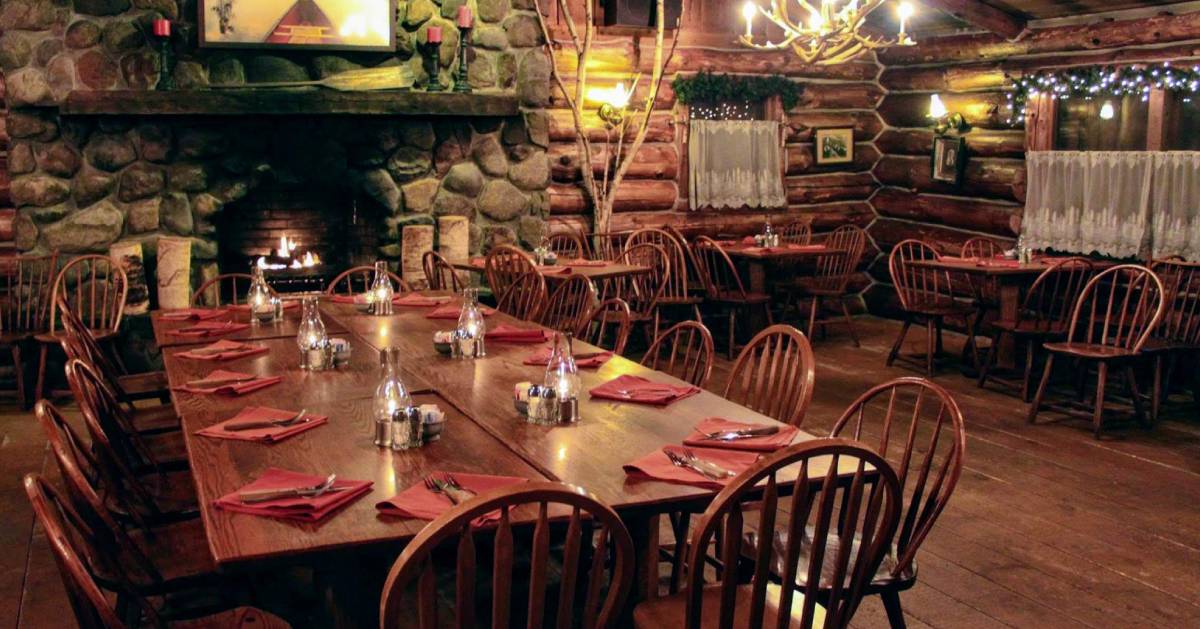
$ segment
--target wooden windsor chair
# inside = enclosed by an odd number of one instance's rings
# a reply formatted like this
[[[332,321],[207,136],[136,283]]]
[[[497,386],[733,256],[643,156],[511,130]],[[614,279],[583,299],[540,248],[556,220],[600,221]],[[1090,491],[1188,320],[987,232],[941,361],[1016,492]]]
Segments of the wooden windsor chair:
[[[47,331],[34,337],[40,344],[39,364],[34,399],[43,399],[45,389],[47,360],[50,348],[61,346],[63,336],[59,303],[69,304],[78,318],[98,342],[108,345],[115,362],[122,373],[126,371],[116,344],[124,311],[128,288],[128,280],[122,267],[109,257],[101,255],[83,255],[70,260],[58,273],[53,284]]]
[[[783,422],[797,426],[801,425],[813,394],[815,373],[815,362],[810,343],[800,331],[788,325],[773,325],[757,334],[742,350],[733,366],[723,394],[725,398]]]
[[[963,415],[952,396],[943,388],[923,378],[903,377],[875,386],[852,403],[833,427],[830,438],[849,438],[868,445],[878,443],[874,451],[890,462],[897,475],[902,503],[898,529],[881,564],[864,588],[864,596],[880,595],[891,626],[901,628],[905,625],[899,594],[915,585],[918,573],[916,555],[950,498],[962,473],[966,441]],[[790,533],[778,533],[771,540],[770,570],[778,578],[784,571],[782,548],[786,547]],[[796,587],[804,588],[809,563],[817,553],[814,546],[803,546],[800,552],[796,574]],[[750,532],[745,539],[746,557],[752,559],[762,541],[757,532]],[[844,537],[832,533],[822,554],[828,556],[837,552],[844,544]],[[860,542],[854,538],[852,547]]]
[[[715,351],[711,334],[702,323],[691,321],[683,321],[669,328],[653,341],[641,360],[641,365],[657,371],[661,371],[701,388],[706,386],[711,376]]]
[[[817,324],[824,331],[828,321],[818,319],[821,309],[821,299],[836,300],[841,309],[844,321],[856,347],[862,347],[846,300],[855,295],[849,286],[861,263],[867,240],[866,232],[855,225],[845,225],[839,227],[824,237],[824,244],[839,252],[818,257],[811,275],[796,278],[788,288],[788,301],[811,299],[806,336],[811,340]]]
[[[596,292],[591,282],[585,277],[574,273],[561,281],[550,295],[540,315],[540,324],[563,333],[574,334],[586,320],[596,302]]]
[[[550,235],[546,240],[547,248],[557,256],[559,260],[576,259],[581,259],[587,256],[587,249],[582,238],[578,233],[572,232],[559,232]]]
[[[975,299],[977,308],[975,328],[978,331],[989,312],[998,312],[1000,304],[1000,289],[999,280],[994,277],[979,277],[967,274],[964,278],[971,296]],[[961,248],[960,256],[965,259],[988,260],[1003,257],[1005,249],[1003,244],[991,238],[985,237],[974,237],[966,241]]]
[[[615,355],[623,355],[632,326],[630,308],[622,299],[612,298],[604,301],[595,306],[576,331],[576,337],[586,343],[612,351]],[[611,340],[606,342],[611,331]]]
[[[626,241],[633,232],[629,231],[618,231],[616,232],[603,232],[590,234],[585,240],[592,243],[590,248],[593,259],[613,261],[620,257],[624,250]]]
[[[422,268],[430,290],[451,290],[458,294],[466,286],[455,269],[445,258],[435,251],[427,251],[422,257]]]
[[[688,268],[688,288],[689,292],[695,295],[702,296],[705,294],[705,286],[702,273],[699,262],[696,258],[695,252],[691,240],[678,228],[672,225],[667,225],[662,228],[674,237],[683,247]]]
[[[0,298],[0,350],[7,350],[11,357],[14,369],[14,394],[23,410],[29,408],[27,397],[24,360],[21,351],[23,346],[38,333],[47,330],[53,280],[57,270],[57,252],[42,256],[18,256],[8,261],[3,274]]]
[[[1188,262],[1178,259],[1155,260],[1151,267],[1164,283],[1166,305],[1163,318],[1148,340],[1144,350],[1154,357],[1154,380],[1151,396],[1151,422],[1157,422],[1162,406],[1169,395],[1173,376],[1180,357],[1194,357],[1200,350],[1200,263]],[[1200,401],[1200,387],[1193,387],[1193,397]]]
[[[938,259],[938,255],[935,249],[922,241],[911,239],[898,243],[893,249],[889,257],[889,269],[904,315],[903,326],[889,354],[886,364],[891,367],[900,355],[904,339],[913,323],[925,319],[927,338],[924,365],[927,377],[933,377],[937,356],[943,352],[942,332],[946,318],[961,318],[967,331],[967,341],[964,347],[964,356],[969,352],[974,356],[974,364],[979,364],[978,352],[975,343],[975,323],[976,308],[971,304],[960,302],[955,298],[950,275],[946,272],[921,266],[916,263]]]
[[[1093,276],[1076,300],[1065,341],[1047,343],[1043,346],[1048,352],[1042,378],[1028,414],[1028,423],[1034,423],[1042,408],[1056,358],[1073,359],[1084,368],[1077,371],[1082,382],[1092,364],[1097,366],[1096,393],[1091,415],[1094,436],[1098,439],[1102,436],[1107,381],[1110,368],[1122,368],[1133,404],[1135,417],[1145,422],[1141,398],[1132,364],[1144,355],[1142,349],[1162,318],[1167,305],[1162,282],[1150,269],[1136,265],[1118,265]],[[1062,407],[1069,413],[1074,409]]]
[[[534,270],[521,276],[511,283],[499,299],[497,309],[516,318],[528,321],[539,321],[548,300],[546,284],[544,279],[538,271]]]
[[[152,626],[163,628],[171,626],[171,618],[163,615],[119,569],[105,584],[105,573],[95,565],[97,558],[119,563],[112,550],[128,538],[102,528],[82,515],[44,478],[36,474],[27,474],[24,479],[24,487],[35,516],[49,542],[77,622],[83,629],[123,629],[148,623]],[[232,627],[263,629],[286,629],[291,626],[281,619],[253,607],[238,607],[199,618],[191,618],[176,626],[192,629],[226,629]],[[118,601],[116,608],[110,601],[114,598]]]
[[[529,273],[537,273],[537,268],[532,258],[519,248],[509,245],[499,245],[491,249],[485,260],[484,270],[487,281],[497,302],[503,299],[509,288],[523,276]]]
[[[778,233],[783,244],[793,244],[806,245],[811,243],[812,239],[812,231],[810,223],[805,221],[794,221],[786,224],[779,228]]]
[[[991,344],[983,359],[978,380],[979,387],[985,387],[992,374],[998,348],[1005,335],[1025,344],[1025,363],[1020,395],[1025,402],[1030,402],[1034,363],[1037,351],[1045,341],[1059,340],[1066,335],[1075,300],[1094,273],[1094,265],[1088,259],[1076,257],[1058,261],[1039,275],[1027,292],[1017,313],[1016,319],[1011,321],[999,320],[992,323],[994,330]]]
[[[555,626],[564,629],[574,626],[615,628],[634,579],[634,551],[632,539],[617,514],[582,489],[558,483],[530,482],[480,495],[459,505],[426,525],[404,550],[388,574],[380,607],[380,628],[389,629],[415,624],[423,629],[445,626],[475,627],[479,626],[506,627],[517,623],[531,627]],[[517,509],[537,514],[528,543],[531,555],[520,571],[513,571],[517,561],[512,516]],[[438,549],[457,548],[457,561],[452,570],[458,584],[453,594],[437,596],[437,572],[452,571],[432,557]],[[475,547],[487,543],[473,523],[481,515],[498,512],[498,523],[490,536],[492,552],[483,558]],[[491,560],[490,606],[478,600],[476,589],[478,564]],[[551,515],[563,520],[555,526],[566,533],[557,544],[551,544]],[[551,591],[547,573],[553,569],[557,575],[556,591]],[[518,600],[515,586],[528,590],[524,601]]]
[[[353,295],[367,292],[370,288],[375,277],[375,270],[373,266],[364,265],[353,267],[344,271],[331,280],[324,292],[328,295]],[[387,274],[397,294],[409,292],[413,290],[409,283],[402,279],[400,275],[389,270]]]
[[[62,346],[68,358],[76,358],[87,362],[100,371],[121,402],[131,414],[145,418],[154,417],[168,420],[173,427],[177,427],[178,419],[170,407],[170,392],[165,370],[128,374],[122,374],[101,347],[91,332],[65,303],[60,295],[59,311],[61,315],[64,332]],[[134,401],[156,399],[163,403],[159,406],[136,407]]]
[[[695,321],[702,321],[699,306],[703,299],[693,294],[689,282],[689,260],[686,250],[686,241],[681,241],[668,231],[660,229],[641,229],[630,234],[624,245],[626,249],[642,244],[652,244],[660,247],[666,253],[670,272],[665,281],[663,292],[655,306],[653,329],[653,336],[657,337],[660,329],[661,321],[668,318],[663,314],[673,310],[688,309]]]
[[[727,318],[727,357],[732,361],[736,345],[736,338],[738,315],[743,314],[747,319],[750,309],[758,308],[762,310],[769,325],[774,325],[770,294],[747,291],[735,265],[718,243],[709,237],[699,236],[693,242],[693,248],[706,288],[706,302],[712,303],[723,309]]]
[[[653,324],[657,304],[666,286],[671,270],[666,253],[656,245],[646,243],[629,248],[619,255],[613,262],[648,268],[650,272],[614,277],[597,282],[600,301],[612,298],[619,298],[626,302],[630,309],[631,321],[636,325],[640,324],[648,344],[654,339]]]
[[[797,444],[770,454],[729,482],[708,507],[690,536],[685,587],[680,593],[640,603],[634,610],[634,626],[641,628],[789,627],[838,629],[848,626],[871,579],[884,558],[898,524],[901,496],[896,474],[886,460],[862,444],[844,439],[826,439]],[[783,584],[803,582],[803,587],[783,587],[773,582],[770,570],[772,546],[760,545],[754,557],[753,569],[748,576],[736,568],[744,552],[744,527],[748,521],[757,522],[758,531],[812,531],[805,541],[792,534],[780,553],[785,559],[781,576]],[[803,578],[797,576],[803,546],[826,549],[834,532],[842,538],[859,540],[859,547],[813,558]],[[714,583],[706,583],[707,558],[719,534],[721,541],[713,551],[721,566]],[[780,476],[784,469],[795,470],[795,480]]]
[[[254,277],[250,274],[238,273],[219,274],[204,282],[193,294],[190,301],[192,307],[209,307],[216,308],[226,305],[240,306],[245,300]]]

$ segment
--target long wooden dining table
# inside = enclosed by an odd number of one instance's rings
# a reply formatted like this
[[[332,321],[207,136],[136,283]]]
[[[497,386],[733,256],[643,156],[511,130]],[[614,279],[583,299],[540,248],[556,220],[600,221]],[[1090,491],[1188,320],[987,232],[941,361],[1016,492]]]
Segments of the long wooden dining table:
[[[682,443],[698,421],[713,416],[768,425],[779,422],[706,391],[663,407],[581,398],[578,424],[549,427],[530,424],[513,408],[512,391],[517,381],[541,382],[545,367],[524,365],[523,360],[541,345],[488,342],[485,357],[469,360],[452,359],[437,353],[431,340],[435,331],[454,327],[454,320],[427,319],[428,308],[398,307],[392,316],[370,316],[350,305],[322,302],[321,311],[327,327],[343,329],[353,351],[347,367],[315,373],[298,369],[299,351],[291,337],[256,340],[270,350],[263,355],[225,363],[200,362],[178,357],[187,347],[164,347],[165,370],[173,388],[218,368],[284,378],[281,383],[237,397],[173,391],[174,403],[180,417],[210,549],[218,566],[234,570],[277,561],[307,563],[327,554],[353,549],[396,552],[427,523],[422,520],[407,520],[379,514],[374,505],[421,481],[432,472],[472,472],[554,480],[579,486],[614,508],[627,523],[638,547],[638,596],[647,597],[656,594],[660,515],[668,512],[703,509],[717,492],[709,488],[629,478],[621,466],[666,445]],[[271,467],[374,483],[370,492],[320,523],[305,524],[231,512],[214,506],[216,498],[245,486]],[[437,403],[449,417],[441,439],[418,449],[396,452],[372,445],[372,398],[377,379],[379,349],[400,347],[404,377],[417,403]],[[194,434],[254,404],[330,416],[328,423],[273,445],[210,438]],[[620,375],[631,374],[674,384],[685,383],[616,355],[598,369],[580,371],[584,391]],[[541,327],[497,312],[486,319],[489,326]],[[796,442],[817,438],[801,430]],[[576,342],[578,352],[598,349]],[[154,317],[155,330],[166,322]]]

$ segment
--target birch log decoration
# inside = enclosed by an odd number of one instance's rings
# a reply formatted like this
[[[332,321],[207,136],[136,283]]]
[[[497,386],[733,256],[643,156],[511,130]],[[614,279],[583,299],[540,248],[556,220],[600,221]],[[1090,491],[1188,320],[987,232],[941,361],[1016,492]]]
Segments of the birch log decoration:
[[[191,291],[190,277],[191,273],[191,239],[163,237],[159,239],[157,251],[157,278],[159,307],[163,309],[181,309],[189,306]]]
[[[425,281],[422,263],[424,253],[433,249],[434,229],[433,225],[410,225],[404,227],[402,231],[401,253],[401,276],[407,282],[414,285],[424,285]]]
[[[125,309],[125,313],[131,315],[138,315],[145,314],[149,309],[149,292],[144,264],[142,246],[140,242],[116,242],[110,248],[109,256],[126,272],[128,287]]]

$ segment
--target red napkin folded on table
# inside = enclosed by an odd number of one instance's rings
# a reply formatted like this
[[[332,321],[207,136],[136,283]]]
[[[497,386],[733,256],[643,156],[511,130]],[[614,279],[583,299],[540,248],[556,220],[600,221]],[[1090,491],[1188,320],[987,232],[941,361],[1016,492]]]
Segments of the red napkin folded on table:
[[[972,263],[979,262],[979,258],[975,257],[966,258],[962,257],[954,256],[938,256],[938,261],[954,263],[963,263],[968,262]]]
[[[716,417],[712,417],[701,421],[695,426],[693,434],[684,440],[684,445],[690,446],[759,452],[771,452],[791,444],[799,430],[793,426],[781,426],[776,434],[733,440],[705,440],[704,435],[716,432],[726,432],[765,427],[764,425],[738,422]]]
[[[177,354],[179,357],[196,360],[217,361],[227,361],[267,353],[270,349],[264,346],[222,339],[209,345]]]
[[[576,365],[580,368],[597,368],[601,366],[613,356],[612,352],[603,352],[602,354],[580,359],[576,359]],[[547,365],[553,351],[552,347],[544,347],[539,349],[527,357],[523,362],[526,365]]]
[[[742,244],[748,245],[752,245],[756,244],[756,240],[755,236],[745,236],[741,241]]]
[[[248,504],[241,501],[238,496],[238,492],[312,487],[323,482],[325,477],[271,468],[263,473],[258,479],[236,491],[216,499],[215,506],[225,510],[276,518],[316,522],[362,495],[369,492],[373,485],[372,481],[336,480],[332,487],[342,490],[325,493],[318,497],[300,497],[282,498],[264,502]]]
[[[179,336],[198,338],[211,337],[237,332],[249,328],[251,324],[226,321],[219,322],[213,321],[202,321],[194,325],[188,327],[172,330],[171,334]]]
[[[428,313],[425,318],[434,319],[446,319],[457,320],[461,312],[461,305],[455,304],[442,306]],[[485,317],[493,314],[495,310],[489,307],[483,306],[478,307]]]
[[[185,384],[174,388],[176,390],[199,394],[216,393],[235,395],[240,395],[252,392],[273,385],[282,381],[282,376],[260,376],[248,381],[210,388],[196,387]],[[218,369],[205,376],[202,380],[211,381],[240,378],[253,375]]]
[[[165,312],[160,315],[160,319],[164,321],[201,321],[220,317],[226,314],[225,310],[217,309],[195,308],[186,308],[188,309],[174,310]]]
[[[770,250],[800,251],[821,251],[827,249],[826,245],[820,244],[787,244],[780,247],[775,247]]]
[[[454,506],[446,496],[429,490],[423,482],[418,482],[389,499],[376,504],[376,508],[385,515],[426,520],[434,520]],[[517,477],[485,475],[454,472],[452,476],[463,488],[478,495],[497,489],[527,482],[527,479]],[[500,514],[497,510],[478,517],[472,523],[477,526],[499,520]],[[445,477],[444,473],[439,472],[429,475],[435,479]]]
[[[689,468],[675,466],[661,449],[624,465],[623,469],[630,478],[641,480],[653,480],[712,488],[723,488],[733,477],[721,480],[711,479]],[[696,457],[719,466],[735,474],[739,474],[756,463],[760,455],[752,452],[705,448],[689,448]],[[664,449],[682,454],[684,446],[666,446]]]
[[[231,304],[224,307],[226,310],[244,312],[250,312],[250,304]],[[300,306],[300,302],[295,300],[288,300],[283,302],[283,310],[291,310]]]
[[[429,307],[438,306],[446,303],[452,299],[448,296],[428,296],[413,292],[404,294],[393,299],[395,305],[415,307]]]
[[[557,262],[561,265],[579,267],[603,267],[612,263],[602,260],[590,260],[581,258],[579,259],[572,259],[560,260]]]
[[[486,263],[486,258],[480,257],[473,257],[468,260],[468,264],[473,267],[481,268],[485,267]]]
[[[1018,260],[1002,259],[989,259],[977,261],[978,266],[1004,268],[1018,268],[1022,266],[1021,262]]]
[[[306,413],[302,419],[307,420],[288,426],[282,426],[246,429],[233,431],[224,429],[227,425],[248,422],[258,422],[288,420],[296,416],[296,411],[288,411],[267,407],[245,407],[233,417],[225,421],[199,430],[194,434],[216,438],[251,441],[267,443],[275,443],[326,423],[328,417]]]
[[[702,390],[698,387],[685,385],[676,385],[654,382],[642,377],[630,375],[623,375],[591,389],[589,393],[594,398],[665,406],[696,394]]]
[[[546,341],[550,338],[550,334],[546,330],[538,329],[522,329],[506,324],[502,324],[486,332],[485,337],[486,340],[505,343],[538,343]]]

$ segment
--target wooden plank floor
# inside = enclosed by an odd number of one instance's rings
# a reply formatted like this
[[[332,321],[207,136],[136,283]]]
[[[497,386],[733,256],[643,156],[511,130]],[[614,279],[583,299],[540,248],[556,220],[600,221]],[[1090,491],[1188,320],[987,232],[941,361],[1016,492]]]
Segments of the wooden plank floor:
[[[1113,429],[1110,439],[1095,441],[1083,421],[1060,420],[1029,427],[1025,422],[1026,404],[998,391],[976,389],[974,382],[947,368],[936,379],[954,393],[965,413],[969,438],[963,480],[919,556],[920,583],[902,597],[910,627],[1200,627],[1200,421],[1195,408],[1181,403],[1151,432],[1133,427]],[[0,507],[6,519],[0,530],[0,628],[62,627],[67,607],[56,571],[41,534],[35,529],[18,479],[32,468],[55,474],[33,419],[10,405],[0,411]],[[814,345],[818,359],[816,393],[805,427],[820,432],[828,429],[846,405],[871,385],[913,371],[882,365],[899,325],[887,320],[859,318],[864,347],[856,350],[837,327]],[[887,627],[884,612],[876,600],[867,600],[854,622],[855,627]],[[710,388],[722,390],[730,364],[721,360]],[[914,330],[908,350],[919,351],[925,339]],[[958,350],[960,339],[951,337],[947,349]]]

